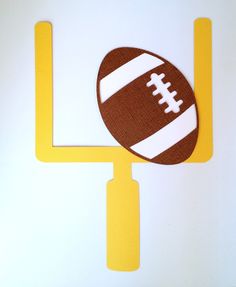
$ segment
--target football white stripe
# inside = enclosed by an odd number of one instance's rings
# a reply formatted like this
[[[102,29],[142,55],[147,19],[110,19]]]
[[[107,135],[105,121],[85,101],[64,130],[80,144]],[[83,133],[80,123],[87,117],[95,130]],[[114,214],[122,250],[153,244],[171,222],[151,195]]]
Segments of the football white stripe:
[[[194,104],[183,113],[177,118],[166,126],[161,129],[152,135],[136,144],[130,147],[132,150],[145,157],[151,159],[157,156],[181,140],[193,131],[197,127],[197,123],[196,108]]]
[[[144,53],[139,56],[133,59],[125,64],[121,66],[105,77],[100,81],[100,94],[101,102],[104,103],[108,99],[115,93],[135,79],[152,69],[163,64],[163,61],[153,56],[146,53]]]

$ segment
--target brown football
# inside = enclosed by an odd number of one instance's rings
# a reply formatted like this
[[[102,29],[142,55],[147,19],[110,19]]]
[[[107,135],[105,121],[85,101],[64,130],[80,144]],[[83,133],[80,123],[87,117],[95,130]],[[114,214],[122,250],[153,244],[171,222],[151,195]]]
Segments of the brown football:
[[[168,164],[176,164],[185,161],[192,153],[196,144],[198,133],[198,118],[197,107],[193,90],[184,76],[175,66],[163,58],[150,52],[135,48],[118,48],[108,53],[103,60],[100,67],[97,80],[97,91],[98,103],[101,114],[105,124],[116,140],[124,147],[136,155],[144,159],[155,163]]]

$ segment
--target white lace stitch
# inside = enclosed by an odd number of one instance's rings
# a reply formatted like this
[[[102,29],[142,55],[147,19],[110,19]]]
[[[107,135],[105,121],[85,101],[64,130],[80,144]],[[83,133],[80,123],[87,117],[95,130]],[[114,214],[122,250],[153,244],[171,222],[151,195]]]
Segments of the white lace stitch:
[[[165,76],[165,74],[163,73],[159,75],[155,73],[152,73],[150,77],[151,80],[145,85],[148,87],[149,87],[153,85],[157,88],[156,89],[152,94],[154,96],[161,94],[162,98],[157,102],[161,105],[164,103],[167,103],[168,107],[165,109],[165,113],[173,112],[176,113],[180,112],[180,107],[183,103],[183,101],[181,100],[177,101],[173,98],[177,95],[177,91],[169,92],[168,88],[171,86],[171,82],[163,83],[163,81],[162,81]]]

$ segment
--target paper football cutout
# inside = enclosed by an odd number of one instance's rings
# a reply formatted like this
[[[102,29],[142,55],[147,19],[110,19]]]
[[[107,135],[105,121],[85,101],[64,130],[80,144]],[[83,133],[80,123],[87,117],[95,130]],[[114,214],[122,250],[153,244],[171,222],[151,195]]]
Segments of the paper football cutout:
[[[98,75],[97,84],[97,98],[100,111],[105,124],[110,132],[118,142],[132,153],[144,159],[155,163],[166,164],[176,164],[185,161],[192,153],[196,144],[198,133],[198,118],[197,107],[195,97],[192,89],[188,82],[181,72],[173,65],[163,58],[150,52],[135,48],[117,48],[106,55],[101,64]]]

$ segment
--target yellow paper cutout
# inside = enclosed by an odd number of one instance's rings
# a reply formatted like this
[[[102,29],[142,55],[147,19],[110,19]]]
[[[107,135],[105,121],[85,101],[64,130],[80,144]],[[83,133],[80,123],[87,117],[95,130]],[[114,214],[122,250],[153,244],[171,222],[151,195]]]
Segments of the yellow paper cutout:
[[[139,211],[139,200],[138,183],[132,179],[132,163],[141,163],[145,161],[130,153],[122,147],[98,146],[73,146],[69,147],[53,146],[53,80],[52,41],[52,25],[48,22],[40,22],[35,25],[35,50],[36,72],[36,155],[39,160],[46,162],[114,162],[114,179],[108,182],[107,187],[107,264],[110,269],[122,271],[132,271],[139,268],[140,260]],[[195,94],[199,110],[200,118],[199,138],[193,154],[186,162],[203,162],[209,159],[212,155],[213,146],[212,139],[212,72],[211,29],[211,20],[204,18],[200,18],[195,21],[194,30],[195,38],[194,68]]]
[[[211,20],[207,18],[200,18],[195,20],[194,25],[194,91],[197,103],[199,116],[199,133],[197,143],[195,148],[191,156],[186,162],[206,162],[212,157],[213,153],[213,137],[212,114],[212,27]]]
[[[107,265],[110,269],[122,271],[133,271],[139,268],[140,260],[139,218],[140,211],[139,208],[139,186],[137,182],[132,179],[132,165],[121,160],[114,165],[114,179],[108,182],[107,187]]]

